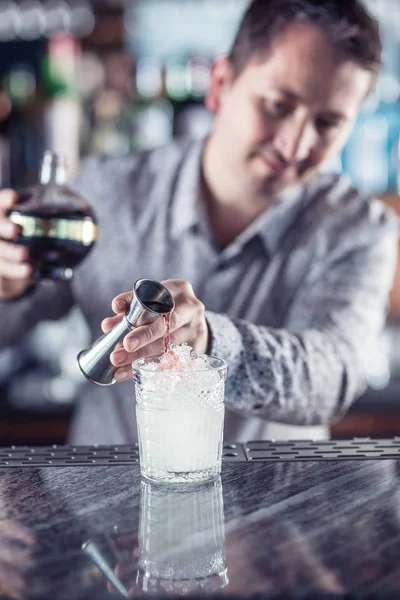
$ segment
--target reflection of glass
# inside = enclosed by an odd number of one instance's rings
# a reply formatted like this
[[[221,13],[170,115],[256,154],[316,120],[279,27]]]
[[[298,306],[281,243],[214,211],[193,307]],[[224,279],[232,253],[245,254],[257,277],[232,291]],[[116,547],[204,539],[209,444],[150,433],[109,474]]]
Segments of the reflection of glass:
[[[215,357],[207,357],[211,368],[193,371],[154,371],[154,363],[161,359],[157,357],[151,357],[133,362],[133,376],[136,383],[136,411],[138,428],[141,474],[150,479],[171,482],[192,482],[203,481],[217,476],[221,470],[222,443],[224,412],[224,391],[227,367],[224,361]]]
[[[176,593],[180,594],[213,592],[227,585],[228,581],[226,562],[222,488],[220,477],[215,481],[206,483],[194,488],[176,485],[168,486],[142,481],[141,486],[141,500],[139,530],[139,554],[137,583],[142,590],[149,593]]]
[[[71,279],[74,269],[86,256],[94,245],[96,238],[96,225],[92,211],[84,199],[66,187],[66,164],[60,156],[51,152],[46,152],[43,158],[40,175],[40,183],[36,186],[20,191],[18,203],[6,212],[11,221],[22,227],[22,233],[13,240],[15,243],[27,245],[30,251],[29,257],[34,269],[32,274],[36,278],[47,278],[67,280]]]

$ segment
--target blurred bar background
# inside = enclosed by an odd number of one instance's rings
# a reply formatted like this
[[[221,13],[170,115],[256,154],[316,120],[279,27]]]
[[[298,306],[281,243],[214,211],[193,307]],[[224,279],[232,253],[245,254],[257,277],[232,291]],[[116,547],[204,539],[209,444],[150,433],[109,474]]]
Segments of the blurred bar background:
[[[60,150],[67,155],[71,178],[76,172],[83,157],[92,153],[116,154],[163,144],[175,136],[205,136],[213,120],[203,103],[213,58],[229,49],[238,21],[249,0],[0,0],[0,186],[18,188],[36,182],[40,160],[44,149]],[[83,381],[76,367],[75,356],[87,343],[87,331],[78,311],[74,311],[60,323],[42,323],[16,347],[0,352],[0,444],[25,443],[64,443],[70,418]],[[375,92],[368,98],[343,153],[326,167],[347,172],[360,190],[379,196],[400,213],[400,0],[366,0],[369,10],[379,19],[384,45],[384,66]],[[365,355],[365,368],[370,388],[346,417],[332,428],[332,437],[400,435],[400,273],[392,291],[387,326],[377,348]]]

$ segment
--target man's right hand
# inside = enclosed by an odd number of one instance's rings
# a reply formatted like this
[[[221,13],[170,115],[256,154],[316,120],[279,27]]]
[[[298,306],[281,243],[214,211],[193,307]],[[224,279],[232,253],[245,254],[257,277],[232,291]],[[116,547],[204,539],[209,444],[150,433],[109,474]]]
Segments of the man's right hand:
[[[29,250],[27,246],[16,244],[10,241],[21,232],[21,228],[5,216],[6,211],[12,207],[17,201],[18,197],[15,191],[6,189],[0,191],[0,239],[0,271],[0,300],[10,300],[19,296],[24,292],[31,282],[32,266],[27,261],[29,254]]]

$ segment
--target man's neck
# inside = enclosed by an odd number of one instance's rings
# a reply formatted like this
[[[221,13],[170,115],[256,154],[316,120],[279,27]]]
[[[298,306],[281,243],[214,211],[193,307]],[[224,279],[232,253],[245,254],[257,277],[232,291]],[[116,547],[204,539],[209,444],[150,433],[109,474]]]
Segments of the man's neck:
[[[210,227],[213,235],[224,248],[234,241],[257,217],[268,209],[270,204],[251,197],[251,190],[245,195],[236,189],[232,189],[232,179],[220,168],[218,159],[220,155],[211,136],[205,144],[202,160],[202,192],[205,199]]]

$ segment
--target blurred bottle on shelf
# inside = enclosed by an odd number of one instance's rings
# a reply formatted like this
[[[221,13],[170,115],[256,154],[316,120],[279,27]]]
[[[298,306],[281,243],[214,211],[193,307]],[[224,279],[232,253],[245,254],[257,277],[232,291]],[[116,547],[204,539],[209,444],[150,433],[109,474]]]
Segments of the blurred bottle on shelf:
[[[166,62],[165,84],[167,96],[171,101],[174,109],[173,126],[173,136],[187,136],[196,138],[203,137],[210,127],[212,118],[204,104],[204,98],[208,88],[210,70],[211,66],[208,59],[200,55],[195,55],[187,57],[170,58]]]
[[[28,51],[23,52],[17,45],[10,43],[11,48],[16,50],[14,61],[3,65],[3,72],[0,83],[3,97],[8,99],[8,113],[2,121],[0,126],[2,138],[4,142],[2,146],[6,155],[6,164],[8,168],[8,173],[3,172],[1,186],[10,186],[24,185],[34,179],[35,169],[37,173],[38,162],[34,160],[35,148],[35,140],[44,138],[41,125],[41,107],[42,101],[40,85],[38,81],[38,74],[40,66],[29,59]],[[26,42],[27,45],[38,52],[42,50],[41,46],[34,43]]]
[[[137,60],[136,67],[130,78],[130,87],[118,86],[106,76],[104,83],[89,100],[85,102],[85,123],[86,139],[82,145],[83,154],[94,153],[116,154],[152,148],[166,143],[178,136],[202,137],[208,132],[212,123],[212,117],[204,105],[204,100],[208,87],[211,62],[205,57],[194,55],[187,58],[171,58],[163,62],[155,58],[147,57]],[[114,72],[118,72],[122,65],[114,65]]]
[[[124,105],[122,96],[118,91],[110,89],[105,89],[100,91],[93,102],[92,111],[93,126],[91,132],[91,138],[89,142],[89,153],[113,155],[129,151],[130,147],[130,137],[129,133],[124,126],[123,119]]]
[[[62,152],[66,159],[70,169],[70,177],[76,173],[79,165],[80,155],[80,131],[82,120],[82,109],[81,102],[77,89],[78,64],[81,56],[80,42],[70,34],[58,34],[50,39],[48,43],[48,51],[43,63],[43,73],[49,95],[49,99],[44,112],[43,132],[47,148],[55,152]]]
[[[364,107],[357,120],[351,135],[342,153],[343,170],[349,174],[354,185],[364,192],[378,194],[384,193],[388,186],[388,157],[387,153],[388,123],[384,115],[379,112],[379,100],[375,95]]]
[[[136,66],[135,87],[135,92],[132,102],[132,148],[137,149],[144,149],[159,146],[169,141],[173,133],[173,118],[174,110],[171,101],[165,96],[164,75],[164,68],[159,60],[151,58],[143,58],[138,61]]]
[[[188,57],[182,56],[170,57],[163,63],[155,58],[141,58],[137,64],[135,82],[135,96],[133,100],[132,114],[133,132],[133,149],[154,147],[166,143],[173,137],[187,136],[197,138],[204,136],[209,130],[213,119],[203,103],[208,88],[210,69],[210,61],[205,57],[198,55]]]
[[[211,63],[208,58],[200,55],[191,55],[184,64],[182,85],[176,88],[179,94],[179,88],[183,93],[180,98],[175,96],[174,135],[179,136],[188,136],[194,138],[201,138],[210,130],[212,122],[212,116],[205,106],[204,101],[208,89],[211,65]],[[176,82],[179,83],[179,77]]]
[[[79,163],[79,139],[82,113],[80,100],[76,87],[76,72],[80,54],[80,44],[72,34],[55,35],[48,39],[33,40],[20,42],[12,41],[5,43],[8,59],[1,64],[0,87],[12,106],[8,116],[0,128],[8,147],[9,163],[9,178],[2,177],[1,185],[20,187],[34,183],[44,150],[48,148],[55,151],[61,151],[67,156],[71,176],[75,173]],[[3,151],[7,156],[7,148]]]
[[[165,65],[165,85],[166,93],[172,104],[174,113],[173,120],[173,134],[175,135],[179,134],[177,126],[179,123],[180,114],[184,107],[190,96],[189,81],[186,62],[185,58],[180,56],[167,58]]]
[[[10,145],[6,130],[5,124],[11,112],[12,108],[11,101],[8,95],[4,91],[0,91],[0,188],[9,187],[11,182],[10,159]]]
[[[399,191],[397,182],[398,174],[398,144],[400,137],[400,83],[397,77],[390,76],[384,80],[384,85],[381,84],[381,110],[384,113],[388,123],[388,191],[393,192]]]
[[[124,16],[124,42],[127,49],[138,61],[138,77],[141,78],[140,69],[150,72],[149,78],[159,79],[161,64],[164,76],[164,88],[163,97],[173,106],[171,137],[187,136],[194,138],[204,137],[210,129],[213,121],[212,116],[203,104],[208,87],[212,60],[218,55],[225,53],[229,48],[241,15],[245,10],[248,0],[226,0],[219,2],[211,0],[137,0],[125,3]],[[154,99],[149,98],[149,102],[142,115],[145,126],[139,129],[154,128],[149,124],[156,121],[160,113],[157,110],[153,118]],[[147,120],[147,114],[153,115]],[[151,138],[145,144],[150,144]],[[169,123],[167,119],[162,123]]]
[[[351,135],[342,153],[343,168],[350,176],[354,184],[364,192],[380,195],[397,190],[397,167],[398,141],[400,134],[400,85],[397,79],[387,74],[383,74],[379,79],[376,89],[365,102]]]
[[[126,152],[131,149],[131,126],[128,113],[131,102],[130,98],[132,81],[132,60],[121,50],[111,52],[107,56],[103,56],[99,53],[91,55],[87,66],[88,74],[93,79],[84,95],[84,103],[85,111],[83,138],[81,142],[81,154],[87,154],[96,153],[112,155]],[[84,83],[85,88],[88,83]]]

